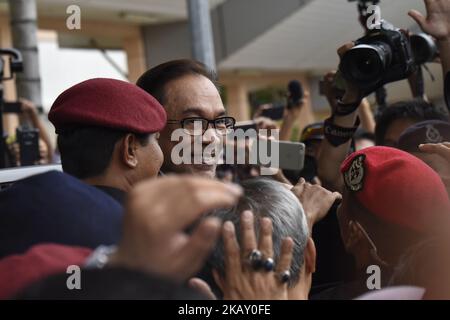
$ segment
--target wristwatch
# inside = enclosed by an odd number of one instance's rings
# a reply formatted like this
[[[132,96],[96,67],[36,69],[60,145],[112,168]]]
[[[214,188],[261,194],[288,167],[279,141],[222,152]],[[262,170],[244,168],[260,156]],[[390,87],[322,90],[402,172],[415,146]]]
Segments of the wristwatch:
[[[93,253],[88,257],[84,266],[87,269],[103,269],[108,262],[111,255],[116,252],[117,248],[116,246],[100,246],[95,249]]]
[[[333,123],[333,117],[332,117],[325,120],[324,125],[324,133],[325,137],[329,143],[335,147],[337,147],[348,142],[354,135],[359,126],[360,122],[359,117],[357,119],[354,127],[348,128],[339,126]]]
[[[341,116],[345,116],[350,114],[356,111],[360,105],[361,104],[361,100],[359,100],[356,102],[348,104],[343,103],[341,100],[338,100],[336,104],[336,107],[334,111],[334,115]]]

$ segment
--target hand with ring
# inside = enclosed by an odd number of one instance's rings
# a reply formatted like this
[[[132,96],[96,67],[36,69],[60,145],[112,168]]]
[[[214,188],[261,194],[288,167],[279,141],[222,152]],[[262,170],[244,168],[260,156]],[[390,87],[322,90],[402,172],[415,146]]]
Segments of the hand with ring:
[[[272,221],[268,218],[261,218],[260,223],[259,240],[256,239],[254,223],[254,214],[250,211],[244,211],[241,216],[240,229],[240,245],[237,239],[234,224],[229,221],[225,222],[222,233],[225,253],[225,278],[219,277],[216,273],[215,278],[217,283],[221,289],[225,300],[281,300],[288,299],[288,283],[291,277],[290,272],[293,250],[293,240],[289,237],[283,239],[280,256],[275,263],[273,248],[272,234],[273,230],[272,225]]]

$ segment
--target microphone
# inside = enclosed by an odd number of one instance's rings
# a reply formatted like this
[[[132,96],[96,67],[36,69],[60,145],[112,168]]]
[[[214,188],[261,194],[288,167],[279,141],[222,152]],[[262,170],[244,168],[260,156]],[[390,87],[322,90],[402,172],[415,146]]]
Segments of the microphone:
[[[295,106],[296,106],[300,105],[304,96],[304,92],[301,83],[297,80],[293,80],[289,82],[288,87],[289,94],[288,99],[288,103],[287,108],[290,109]]]

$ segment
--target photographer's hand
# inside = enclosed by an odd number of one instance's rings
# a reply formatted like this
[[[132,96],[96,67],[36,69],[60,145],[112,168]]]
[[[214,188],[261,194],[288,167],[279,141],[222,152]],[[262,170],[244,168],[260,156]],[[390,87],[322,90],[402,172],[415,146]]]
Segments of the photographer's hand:
[[[408,14],[419,24],[423,31],[437,39],[439,41],[448,40],[450,36],[450,2],[447,0],[424,0],[427,12],[427,17],[424,17],[419,11],[415,10],[410,10]]]
[[[301,203],[305,212],[308,222],[308,226],[311,235],[314,224],[321,220],[326,216],[330,209],[336,201],[342,199],[341,193],[336,192],[332,192],[318,185],[314,185],[306,182],[302,177],[297,184],[291,190],[299,200]]]
[[[282,123],[280,129],[279,139],[282,141],[290,141],[291,139],[292,131],[295,125],[301,117],[303,108],[305,104],[305,102],[309,97],[309,93],[305,91],[304,96],[299,105],[293,105],[291,108],[285,107]]]
[[[53,144],[51,140],[50,136],[43,122],[40,118],[36,107],[34,103],[24,98],[20,98],[19,101],[21,104],[21,109],[24,115],[30,120],[32,124],[35,128],[39,129],[39,138],[43,141],[46,146],[46,152],[45,156],[41,159],[46,163],[52,163],[53,159],[54,151]]]
[[[25,115],[30,117],[33,122],[35,116],[36,118],[38,115],[37,109],[35,105],[29,100],[22,98],[20,98],[19,101],[21,104],[21,109],[24,114]]]
[[[450,142],[444,142],[437,144],[423,144],[419,145],[419,150],[424,153],[437,155],[445,160],[443,164],[439,162],[431,166],[435,171],[439,173],[441,179],[446,187],[448,193],[450,196],[450,177],[441,174],[441,172],[446,172],[450,166]],[[439,163],[439,166],[435,165]]]
[[[410,10],[408,14],[418,23],[423,31],[437,39],[444,71],[444,75],[450,72],[450,1],[446,0],[424,0],[427,12],[427,17],[424,17],[418,10]]]
[[[335,143],[332,144],[326,135],[327,138],[322,141],[321,146],[321,151],[318,158],[318,176],[324,186],[330,190],[342,192],[344,185],[343,179],[339,169],[340,165],[344,160],[348,153],[351,143],[351,138],[348,141],[342,142],[338,145]],[[332,125],[341,130],[349,131],[354,129],[357,120],[358,108],[349,114],[345,115],[340,115],[336,114],[336,109],[338,104],[334,87],[335,77],[335,73],[329,73],[324,77],[325,86],[324,90],[332,109],[333,117],[326,121],[325,128],[326,132],[336,130],[329,130],[327,123],[332,123]],[[352,104],[361,103],[362,94],[358,87],[353,84],[346,82],[346,90],[341,100],[342,104]],[[338,53],[341,58],[348,50],[354,47],[354,43],[348,43],[338,49]]]

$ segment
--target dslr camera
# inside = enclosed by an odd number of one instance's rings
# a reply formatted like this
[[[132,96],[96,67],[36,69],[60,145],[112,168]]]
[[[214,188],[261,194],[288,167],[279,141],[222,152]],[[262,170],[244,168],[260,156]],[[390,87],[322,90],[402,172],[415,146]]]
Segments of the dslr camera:
[[[341,59],[339,70],[345,80],[355,85],[367,95],[386,84],[408,78],[422,64],[433,61],[438,54],[438,50],[434,41],[430,36],[423,34],[408,35],[388,22],[381,20],[379,25],[375,29],[369,30],[365,36],[357,40],[354,47],[345,53]]]

